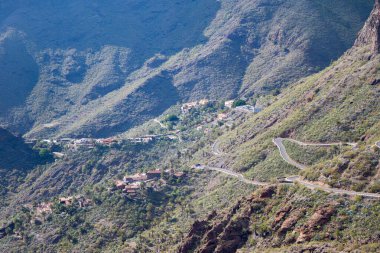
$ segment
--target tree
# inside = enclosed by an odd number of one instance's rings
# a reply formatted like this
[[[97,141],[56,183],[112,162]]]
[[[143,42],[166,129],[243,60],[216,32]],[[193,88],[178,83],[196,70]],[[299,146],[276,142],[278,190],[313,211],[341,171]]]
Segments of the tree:
[[[171,115],[167,115],[166,120],[166,121],[173,122],[179,121],[179,117],[173,114],[169,114]]]
[[[149,202],[146,209],[147,211],[147,216],[148,220],[150,220],[154,218],[155,209],[153,205],[150,203]]]
[[[232,107],[235,108],[237,107],[246,105],[246,101],[241,99],[237,99],[239,100],[235,100],[233,103]]]
[[[50,153],[48,149],[44,148],[43,148],[39,150],[39,156],[43,159],[51,158],[50,157]]]

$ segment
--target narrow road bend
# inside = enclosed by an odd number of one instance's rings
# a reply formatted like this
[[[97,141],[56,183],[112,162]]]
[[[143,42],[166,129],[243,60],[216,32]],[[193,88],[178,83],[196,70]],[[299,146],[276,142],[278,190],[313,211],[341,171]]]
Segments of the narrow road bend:
[[[380,198],[380,194],[375,193],[359,192],[352,191],[335,188],[324,186],[308,181],[302,180],[300,176],[293,176],[285,178],[284,182],[293,183],[297,182],[306,187],[313,190],[318,189],[329,193],[343,195],[356,196],[360,196],[374,198]],[[300,169],[300,170],[304,170],[307,166],[299,163],[290,158],[282,141],[287,139],[279,138],[275,138],[277,139],[273,139],[273,143],[277,146],[280,152],[282,159],[286,162]],[[313,146],[330,146],[337,145],[336,143],[320,144],[314,143]],[[356,146],[356,144],[352,143],[344,143],[348,145]],[[298,143],[303,143],[294,140],[292,140]],[[380,144],[379,142],[375,145]]]

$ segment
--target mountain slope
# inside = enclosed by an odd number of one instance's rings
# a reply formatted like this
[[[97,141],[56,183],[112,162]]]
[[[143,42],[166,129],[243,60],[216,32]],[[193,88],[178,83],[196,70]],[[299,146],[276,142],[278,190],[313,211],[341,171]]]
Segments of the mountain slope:
[[[7,131],[1,128],[0,129],[0,169],[30,169],[36,162],[36,158],[38,157],[32,149],[24,143],[24,142],[21,138],[17,138]]]
[[[279,252],[343,252],[359,251],[376,252],[380,249],[378,230],[379,218],[379,200],[334,195],[321,191],[308,189],[298,184],[277,184],[277,178],[283,176],[300,175],[316,184],[329,183],[335,188],[345,188],[357,191],[380,191],[375,185],[379,180],[379,149],[373,145],[380,140],[379,68],[380,56],[376,49],[380,4],[376,6],[353,48],[325,70],[293,84],[276,97],[270,97],[268,107],[257,114],[238,113],[232,118],[236,121],[230,126],[208,123],[213,114],[222,112],[207,106],[200,117],[200,110],[182,117],[181,121],[189,121],[190,129],[180,137],[183,141],[159,141],[146,144],[133,144],[127,141],[110,147],[97,146],[86,151],[67,149],[65,158],[29,174],[27,179],[0,209],[4,227],[0,229],[1,250],[63,251],[162,252]],[[151,168],[186,170],[185,180],[161,180],[151,188],[142,183],[142,198],[133,199],[115,189],[115,180],[137,171],[145,171]],[[160,70],[159,79],[153,69],[150,76],[146,76],[143,83],[114,92],[115,98],[139,104],[138,98],[155,99],[150,94],[165,99],[165,92],[153,88],[172,88],[170,73]],[[294,159],[312,156],[303,173],[283,160],[272,140],[278,137],[287,137],[307,143],[357,142],[357,145],[335,149],[326,153],[307,147],[284,144]],[[241,177],[234,177],[206,170],[188,169],[194,162],[238,171],[246,177],[275,184],[250,194],[256,186],[245,184]],[[60,204],[57,197],[82,195],[93,203],[89,206]],[[78,118],[76,124],[64,129],[68,135],[74,127],[76,131],[89,131],[91,124],[84,119]],[[111,124],[110,129],[115,132],[119,123],[109,111],[104,124]],[[149,107],[126,107],[143,113],[159,109]],[[47,214],[39,211],[47,203],[52,203],[52,208]],[[335,166],[334,161],[348,160],[347,166]],[[102,135],[108,133],[101,125],[93,124]],[[102,108],[94,108],[94,116],[103,114]],[[104,102],[117,106],[120,104],[106,98]],[[121,115],[125,115],[124,107],[116,107]],[[177,60],[170,59],[164,64],[174,64]],[[322,161],[323,166],[313,165],[314,161]],[[134,75],[141,77],[146,72],[140,71]],[[157,56],[157,62],[163,60],[164,56]],[[175,89],[170,89],[172,96],[177,94]],[[309,168],[314,173],[310,177]],[[215,146],[218,152],[212,152]]]
[[[351,189],[355,191],[380,192],[380,160],[380,150],[376,144],[380,138],[380,67],[379,43],[380,29],[380,1],[376,0],[374,9],[352,48],[331,66],[325,70],[293,85],[283,92],[272,105],[237,128],[219,139],[219,148],[226,154],[224,167],[234,166],[238,170],[245,171],[247,176],[269,180],[279,176],[279,171],[285,167],[279,162],[283,160],[271,140],[277,137],[288,137],[308,143],[357,142],[346,150],[342,147],[336,149],[339,153],[314,166],[309,166],[300,174],[308,180],[319,186]],[[213,212],[208,218],[195,222],[179,246],[179,252],[261,252],[378,252],[380,248],[378,233],[379,211],[379,200],[347,199],[347,196],[339,197],[316,191],[311,192],[300,185],[288,188],[284,185],[268,187],[240,200],[227,211]],[[305,153],[316,150],[300,145],[292,149],[292,154],[305,158]],[[220,162],[221,156],[213,162]],[[363,217],[372,217],[367,220]]]
[[[249,177],[263,180],[286,175],[284,162],[272,140],[277,137],[290,138],[308,143],[324,143],[341,142],[358,143],[356,147],[348,150],[338,148],[339,152],[335,154],[333,159],[328,159],[330,165],[326,164],[319,166],[326,169],[320,177],[333,186],[351,189],[369,190],[377,184],[379,180],[378,151],[374,147],[380,136],[379,128],[380,114],[379,94],[380,90],[379,55],[377,51],[379,13],[379,6],[378,1],[369,20],[361,32],[354,46],[338,60],[325,70],[293,85],[276,98],[270,106],[235,129],[226,134],[219,139],[219,146],[222,151],[227,154],[225,158],[225,166],[245,173]],[[340,168],[339,163],[348,159],[352,163]],[[307,153],[307,147],[300,147],[292,153],[298,154],[302,148]],[[312,166],[310,170],[317,171]],[[219,157],[215,162],[220,163]]]
[[[51,1],[3,1],[0,11],[1,38],[0,47],[5,54],[0,55],[0,64],[5,73],[14,73],[12,64],[6,65],[10,56],[25,64],[21,75],[5,74],[0,86],[9,93],[2,93],[1,115],[0,122],[29,136],[80,135],[108,136],[128,129],[162,113],[165,109],[178,102],[207,97],[212,99],[227,98],[266,92],[285,85],[328,65],[351,45],[357,32],[362,25],[369,12],[371,1],[319,1],[315,3],[307,0],[297,1],[269,0],[209,1],[130,1],[118,1],[108,4],[97,1],[66,1],[62,4]],[[148,94],[152,88],[173,94],[175,99],[167,101],[164,97]],[[17,86],[23,90],[16,100],[10,99],[5,94],[14,94]],[[7,40],[11,42],[19,51],[8,47]],[[105,124],[111,120],[111,126]]]
[[[8,186],[14,187],[18,185],[23,177],[29,172],[38,164],[42,161],[37,153],[24,143],[23,139],[14,136],[10,133],[4,129],[0,128],[0,197],[3,197],[6,191]]]

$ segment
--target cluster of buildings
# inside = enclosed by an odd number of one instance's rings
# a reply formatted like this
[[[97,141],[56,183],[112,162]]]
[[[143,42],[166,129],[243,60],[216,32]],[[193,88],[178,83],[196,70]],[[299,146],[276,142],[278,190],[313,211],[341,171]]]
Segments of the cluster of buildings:
[[[168,139],[173,140],[179,138],[174,134],[167,135],[149,135],[133,138],[122,139],[118,138],[104,138],[100,139],[86,138],[75,139],[71,138],[65,138],[53,140],[54,139],[45,139],[41,140],[33,139],[26,140],[26,143],[34,145],[39,141],[48,145],[61,145],[71,149],[87,148],[89,149],[93,148],[97,145],[106,146],[110,146],[113,144],[122,144],[123,142],[140,143],[149,143],[156,140],[161,139]],[[61,156],[61,154],[57,153],[56,156]],[[62,157],[57,157],[60,158]]]
[[[261,111],[261,109],[259,107],[250,105],[241,105],[236,107],[235,110],[247,112],[253,113],[257,113]],[[230,109],[232,109],[235,100],[229,100],[224,103],[224,106]]]
[[[176,178],[181,178],[185,175],[184,174],[183,172],[175,172],[168,170],[164,171],[158,170],[152,170],[145,173],[137,173],[133,175],[127,175],[122,179],[124,180],[116,180],[115,183],[115,189],[120,190],[122,190],[122,192],[127,194],[132,197],[137,195],[138,191],[141,189],[142,183],[147,183],[156,181],[161,179],[161,178],[163,174],[170,175]]]
[[[256,113],[260,112],[260,109],[257,107],[250,105],[242,105],[244,106],[239,106],[235,108],[235,110],[247,112],[252,113]]]
[[[121,140],[117,139],[110,138],[100,139],[84,138],[80,138],[82,139],[72,139],[70,140],[72,141],[68,142],[68,146],[76,149],[81,147],[94,148],[96,144],[97,145],[110,146],[113,144],[117,144],[121,142]]]
[[[44,139],[40,140],[36,139],[29,139],[25,141],[27,144],[31,144],[35,145],[38,141],[42,143],[44,143],[48,145],[66,145],[70,147],[76,147],[74,148],[81,147],[93,147],[97,144],[104,145],[108,145],[108,146],[114,143],[119,143],[121,140],[110,138],[102,139],[82,138],[78,139],[70,138],[63,138],[61,139]]]
[[[84,196],[78,195],[79,196],[62,197],[58,199],[58,202],[66,206],[70,206],[74,204],[79,204],[77,205],[81,208],[87,207],[92,205],[92,200],[85,198]],[[42,202],[35,207],[35,212],[37,216],[44,216],[44,215],[52,213],[52,209],[54,204],[53,202]],[[26,205],[24,206],[31,209],[34,207],[31,205]]]
[[[191,109],[198,108],[202,106],[204,106],[208,105],[210,101],[206,99],[202,99],[202,100],[197,101],[183,104],[181,107],[181,112],[184,114],[188,113]]]
[[[176,135],[172,134],[163,134],[161,135],[148,135],[140,137],[132,138],[127,138],[126,140],[132,143],[149,143],[153,141],[165,139],[174,140],[178,139],[178,137]]]
[[[77,203],[81,209],[82,208],[87,207],[92,205],[92,201],[91,200],[84,197],[80,195],[76,196],[64,197],[59,198],[59,203],[64,204],[62,205],[68,206],[72,205],[75,203]]]
[[[52,209],[53,203],[51,202],[44,202],[40,204],[36,207],[36,214],[40,216],[45,214],[49,214],[52,213]]]
[[[127,140],[133,143],[149,143],[161,137],[162,136],[154,135],[147,135],[145,136],[133,138],[127,138]]]

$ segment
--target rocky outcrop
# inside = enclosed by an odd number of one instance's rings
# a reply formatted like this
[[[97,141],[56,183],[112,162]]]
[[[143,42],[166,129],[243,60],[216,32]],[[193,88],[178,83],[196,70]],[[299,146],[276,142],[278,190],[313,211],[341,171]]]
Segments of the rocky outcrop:
[[[278,230],[278,234],[280,235],[284,235],[294,227],[298,221],[298,220],[304,216],[306,210],[304,209],[298,209],[291,213],[288,218],[285,219],[281,226]]]
[[[335,204],[331,204],[317,209],[313,215],[312,215],[306,223],[300,230],[300,234],[298,238],[297,239],[297,243],[301,243],[306,241],[310,241],[312,237],[314,232],[318,230],[328,222],[335,212],[336,211]]]
[[[245,244],[249,236],[252,232],[250,229],[250,223],[253,214],[263,212],[266,206],[266,200],[271,199],[276,194],[277,186],[269,186],[259,190],[250,197],[239,201],[226,213],[217,214],[213,213],[204,221],[196,221],[189,232],[179,250],[180,253],[194,252],[203,253],[213,253],[211,252],[226,253],[235,252]]]
[[[269,195],[274,195],[273,194],[275,187],[268,187],[249,198],[239,201],[226,213],[217,214],[213,213],[204,221],[196,221],[189,232],[179,250],[180,253],[188,253],[192,252],[205,253],[210,253],[214,252],[223,253],[228,253],[235,252],[245,244],[251,232],[249,228],[251,217],[253,213],[260,211],[265,204],[264,199],[260,197],[263,193],[270,193]],[[264,194],[266,198],[268,195]]]
[[[380,53],[380,0],[375,0],[375,5],[373,10],[363,29],[361,31],[355,43],[355,46],[358,47],[366,46],[370,46],[371,48],[372,53],[376,54]]]
[[[330,221],[332,216],[335,214],[338,207],[338,203],[334,201],[329,201],[324,205],[320,206],[315,209],[305,203],[301,205],[296,202],[303,201],[301,196],[289,198],[283,200],[277,191],[281,191],[275,186],[270,186],[257,190],[250,198],[245,198],[239,201],[227,212],[218,214],[214,212],[204,221],[196,221],[193,225],[179,250],[180,253],[188,253],[192,252],[201,253],[233,253],[240,249],[242,249],[254,241],[257,248],[289,246],[296,243],[300,244],[308,242],[327,225],[333,225]],[[253,252],[257,252],[251,248],[247,248]],[[278,207],[278,211],[274,212],[272,211]],[[303,252],[302,247],[299,252]]]
[[[274,186],[269,186],[260,191],[260,198],[271,198],[276,192],[276,187]]]
[[[209,225],[207,221],[195,221],[187,237],[179,250],[180,253],[184,253],[191,252],[196,247],[198,243],[197,243],[204,234],[209,228]]]

